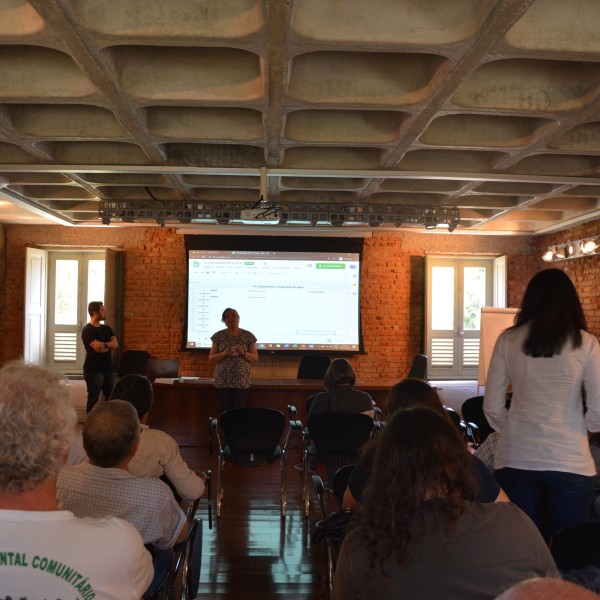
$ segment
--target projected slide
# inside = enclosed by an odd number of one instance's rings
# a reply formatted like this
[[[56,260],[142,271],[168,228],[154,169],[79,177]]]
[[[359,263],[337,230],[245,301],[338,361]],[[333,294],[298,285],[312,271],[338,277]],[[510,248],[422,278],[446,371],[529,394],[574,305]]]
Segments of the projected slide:
[[[355,351],[359,350],[360,322],[360,270],[359,255],[354,253],[307,253],[268,251],[191,250],[189,254],[188,277],[188,313],[187,348],[211,348],[211,334],[225,326],[220,321],[223,310],[228,307],[234,308],[240,313],[240,327],[256,334],[258,350],[288,350]]]

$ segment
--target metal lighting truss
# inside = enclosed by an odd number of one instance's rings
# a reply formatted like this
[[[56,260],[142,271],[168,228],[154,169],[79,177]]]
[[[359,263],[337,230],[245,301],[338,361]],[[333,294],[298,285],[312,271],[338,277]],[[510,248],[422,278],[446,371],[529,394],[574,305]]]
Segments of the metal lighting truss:
[[[381,226],[419,226],[432,229],[440,225],[447,226],[449,231],[453,231],[460,222],[459,208],[449,206],[395,205],[368,205],[360,204],[350,205],[315,203],[277,203],[261,201],[254,203],[202,202],[184,200],[178,201],[167,200],[131,201],[101,200],[99,207],[99,215],[103,224],[108,225],[114,220],[133,223],[138,222],[155,222],[162,226],[169,223],[181,223],[254,224],[259,223],[283,226],[301,225],[326,226],[360,225],[376,227]]]

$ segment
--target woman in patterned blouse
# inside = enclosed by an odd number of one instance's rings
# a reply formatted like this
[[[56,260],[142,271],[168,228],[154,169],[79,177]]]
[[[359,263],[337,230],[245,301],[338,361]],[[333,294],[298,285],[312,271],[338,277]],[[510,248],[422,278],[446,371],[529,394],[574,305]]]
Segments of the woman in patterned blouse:
[[[251,374],[250,363],[258,360],[258,353],[256,347],[256,337],[250,332],[239,328],[240,316],[234,308],[226,308],[221,316],[227,328],[217,332],[211,337],[212,345],[208,361],[216,364],[214,375],[214,384],[218,392],[221,413],[232,408],[244,407],[246,403],[251,383]]]

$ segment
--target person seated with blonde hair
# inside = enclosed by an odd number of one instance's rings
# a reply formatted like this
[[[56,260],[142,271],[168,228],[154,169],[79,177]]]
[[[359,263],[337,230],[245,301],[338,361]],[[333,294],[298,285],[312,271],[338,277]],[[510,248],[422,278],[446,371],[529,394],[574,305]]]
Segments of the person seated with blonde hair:
[[[135,528],[126,521],[112,517],[99,520],[77,518],[73,513],[59,508],[56,498],[57,475],[67,455],[77,416],[69,398],[69,388],[62,383],[57,375],[45,369],[18,361],[5,365],[0,371],[0,537],[2,544],[0,567],[0,596],[8,598],[96,598],[120,600],[138,600],[147,588],[153,576],[152,560]]]

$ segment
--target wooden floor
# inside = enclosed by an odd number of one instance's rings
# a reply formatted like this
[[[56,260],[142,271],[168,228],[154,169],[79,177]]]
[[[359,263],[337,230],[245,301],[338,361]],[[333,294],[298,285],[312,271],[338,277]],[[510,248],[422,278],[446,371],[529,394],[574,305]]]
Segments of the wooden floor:
[[[287,517],[280,518],[279,489],[279,462],[267,467],[243,468],[227,464],[225,468],[224,485],[225,493],[220,520],[216,519],[213,511],[213,530],[208,529],[208,501],[202,498],[197,515],[203,519],[204,535],[202,566],[198,599],[259,600],[284,598],[302,600],[323,599],[321,580],[322,556],[322,545],[311,545],[310,538],[314,524],[321,516],[313,502],[308,520],[302,516],[301,497],[301,474],[292,467],[301,460],[298,450],[291,450],[288,457],[287,480]],[[211,468],[213,472],[213,509],[216,491],[216,455],[209,456],[207,449],[182,448],[182,455],[191,468],[204,470]],[[333,499],[329,499],[328,509],[335,510]]]

